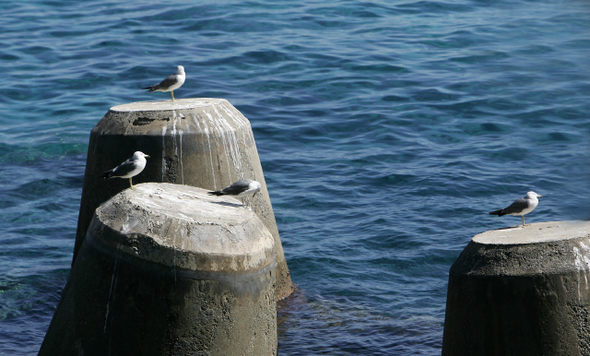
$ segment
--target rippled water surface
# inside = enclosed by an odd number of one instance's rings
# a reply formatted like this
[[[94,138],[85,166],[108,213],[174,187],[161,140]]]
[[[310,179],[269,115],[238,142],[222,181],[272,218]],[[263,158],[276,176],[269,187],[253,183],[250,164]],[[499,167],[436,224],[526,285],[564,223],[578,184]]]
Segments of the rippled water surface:
[[[69,273],[90,131],[111,106],[134,101],[168,99],[168,94],[138,90],[173,73],[179,63],[186,68],[187,80],[175,97],[225,97],[251,120],[292,278],[300,289],[282,305],[279,315],[279,355],[440,355],[449,267],[475,233],[519,223],[520,217],[494,217],[486,214],[533,190],[545,196],[526,222],[588,218],[590,99],[590,5],[585,1],[221,1],[22,1],[5,0],[0,5],[0,201],[0,354],[33,355],[38,351]]]

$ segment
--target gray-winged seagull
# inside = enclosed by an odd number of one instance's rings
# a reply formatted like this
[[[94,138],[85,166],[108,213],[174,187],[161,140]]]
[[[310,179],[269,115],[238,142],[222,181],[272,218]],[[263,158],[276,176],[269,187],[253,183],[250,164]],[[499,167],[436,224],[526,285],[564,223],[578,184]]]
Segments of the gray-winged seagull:
[[[489,214],[501,216],[506,215],[521,215],[522,219],[523,226],[525,226],[525,220],[524,215],[525,215],[533,211],[537,206],[539,202],[538,199],[543,197],[533,191],[528,191],[525,197],[520,198],[516,200],[509,206],[505,208],[490,212]]]
[[[228,195],[240,197],[248,195],[252,195],[254,197],[261,189],[261,184],[257,181],[246,179],[242,179],[221,190],[208,192],[209,195],[215,195],[217,196]]]
[[[135,189],[132,183],[132,177],[137,175],[143,171],[147,163],[146,157],[147,158],[151,157],[140,151],[135,151],[133,156],[118,166],[110,170],[103,173],[102,176],[105,178],[129,178],[130,188]]]
[[[171,93],[172,101],[175,101],[173,91],[179,88],[184,84],[186,77],[184,68],[181,64],[177,68],[177,74],[171,75],[166,78],[158,84],[148,87],[142,88],[149,90],[150,93],[156,91],[168,92],[169,90]]]

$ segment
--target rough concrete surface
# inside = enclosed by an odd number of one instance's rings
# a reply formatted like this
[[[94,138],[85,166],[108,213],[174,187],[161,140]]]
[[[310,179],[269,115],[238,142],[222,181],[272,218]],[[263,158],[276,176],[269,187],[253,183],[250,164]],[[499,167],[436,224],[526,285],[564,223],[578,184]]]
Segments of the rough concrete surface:
[[[100,177],[101,173],[112,168],[129,157],[135,151],[140,150],[150,156],[145,171],[133,178],[134,184],[144,182],[164,182],[190,185],[210,190],[218,190],[242,178],[257,180],[262,184],[262,191],[254,197],[245,199],[275,238],[275,256],[277,272],[276,295],[279,300],[291,293],[293,289],[263,172],[250,123],[237,109],[224,99],[180,99],[175,101],[159,101],[137,102],[112,107],[91,132],[74,254],[75,261],[96,208],[108,199],[128,187],[128,181],[115,179],[105,180]]]
[[[40,351],[41,355],[277,355],[277,346],[274,256],[274,238],[256,215],[231,197],[209,197],[203,189],[182,185],[149,183],[138,185],[136,190],[125,190],[99,207],[73,267],[67,284]]]
[[[557,222],[536,223],[523,227],[488,231],[475,236],[452,266],[450,271],[443,342],[443,355],[573,355],[590,354],[590,322],[588,315],[590,304],[590,221],[563,221]]]
[[[101,242],[131,255],[172,267],[203,271],[248,271],[268,264],[269,260],[274,259],[274,238],[250,208],[244,207],[235,198],[209,196],[205,189],[167,183],[143,183],[136,186],[136,190],[128,189],[120,193],[97,208],[96,217],[91,225],[89,233],[97,238],[106,236],[98,233],[100,229],[109,228],[122,234],[116,240]]]
[[[531,244],[556,241],[560,241],[569,239],[590,236],[590,221],[553,221],[551,222],[544,222],[531,224],[524,226],[520,225],[513,227],[487,231],[474,236],[472,240],[478,244],[497,245],[503,244],[507,245],[516,244]]]

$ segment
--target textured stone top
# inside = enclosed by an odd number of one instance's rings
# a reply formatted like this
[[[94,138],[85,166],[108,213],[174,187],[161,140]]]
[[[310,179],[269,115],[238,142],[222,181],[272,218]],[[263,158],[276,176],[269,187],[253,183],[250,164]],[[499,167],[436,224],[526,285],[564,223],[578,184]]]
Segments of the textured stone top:
[[[214,98],[190,98],[188,99],[176,99],[175,101],[169,100],[147,101],[134,102],[111,107],[110,110],[116,112],[154,111],[161,111],[185,109],[191,109],[199,107],[228,103],[226,99]]]
[[[590,236],[590,221],[557,221],[551,222],[534,223],[527,225],[488,231],[475,235],[472,239],[473,242],[486,245],[503,245],[530,244],[560,241]]]
[[[146,183],[135,185],[136,189],[126,189],[98,207],[89,229],[88,237],[96,239],[113,250],[120,251],[142,259],[174,267],[197,271],[224,272],[248,271],[263,267],[274,261],[274,238],[256,214],[236,199],[229,197],[208,196],[207,190],[190,186],[166,183]]]

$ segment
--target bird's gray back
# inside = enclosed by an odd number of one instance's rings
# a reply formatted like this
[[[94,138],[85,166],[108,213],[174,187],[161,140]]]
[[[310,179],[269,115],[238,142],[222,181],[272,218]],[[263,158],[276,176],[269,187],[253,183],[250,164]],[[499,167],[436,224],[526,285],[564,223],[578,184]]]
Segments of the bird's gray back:
[[[166,78],[160,83],[158,85],[159,88],[168,88],[174,85],[178,82],[177,75],[175,74],[173,75],[171,75]]]
[[[117,175],[124,176],[128,174],[137,168],[137,161],[130,159],[128,160],[127,160],[117,167],[116,168],[113,173]]]
[[[232,195],[236,195],[248,189],[251,182],[250,180],[240,180],[223,189],[222,192]]]
[[[507,214],[519,213],[524,210],[530,207],[531,205],[529,200],[523,197],[518,199],[511,204],[511,205],[504,209],[504,212]]]

